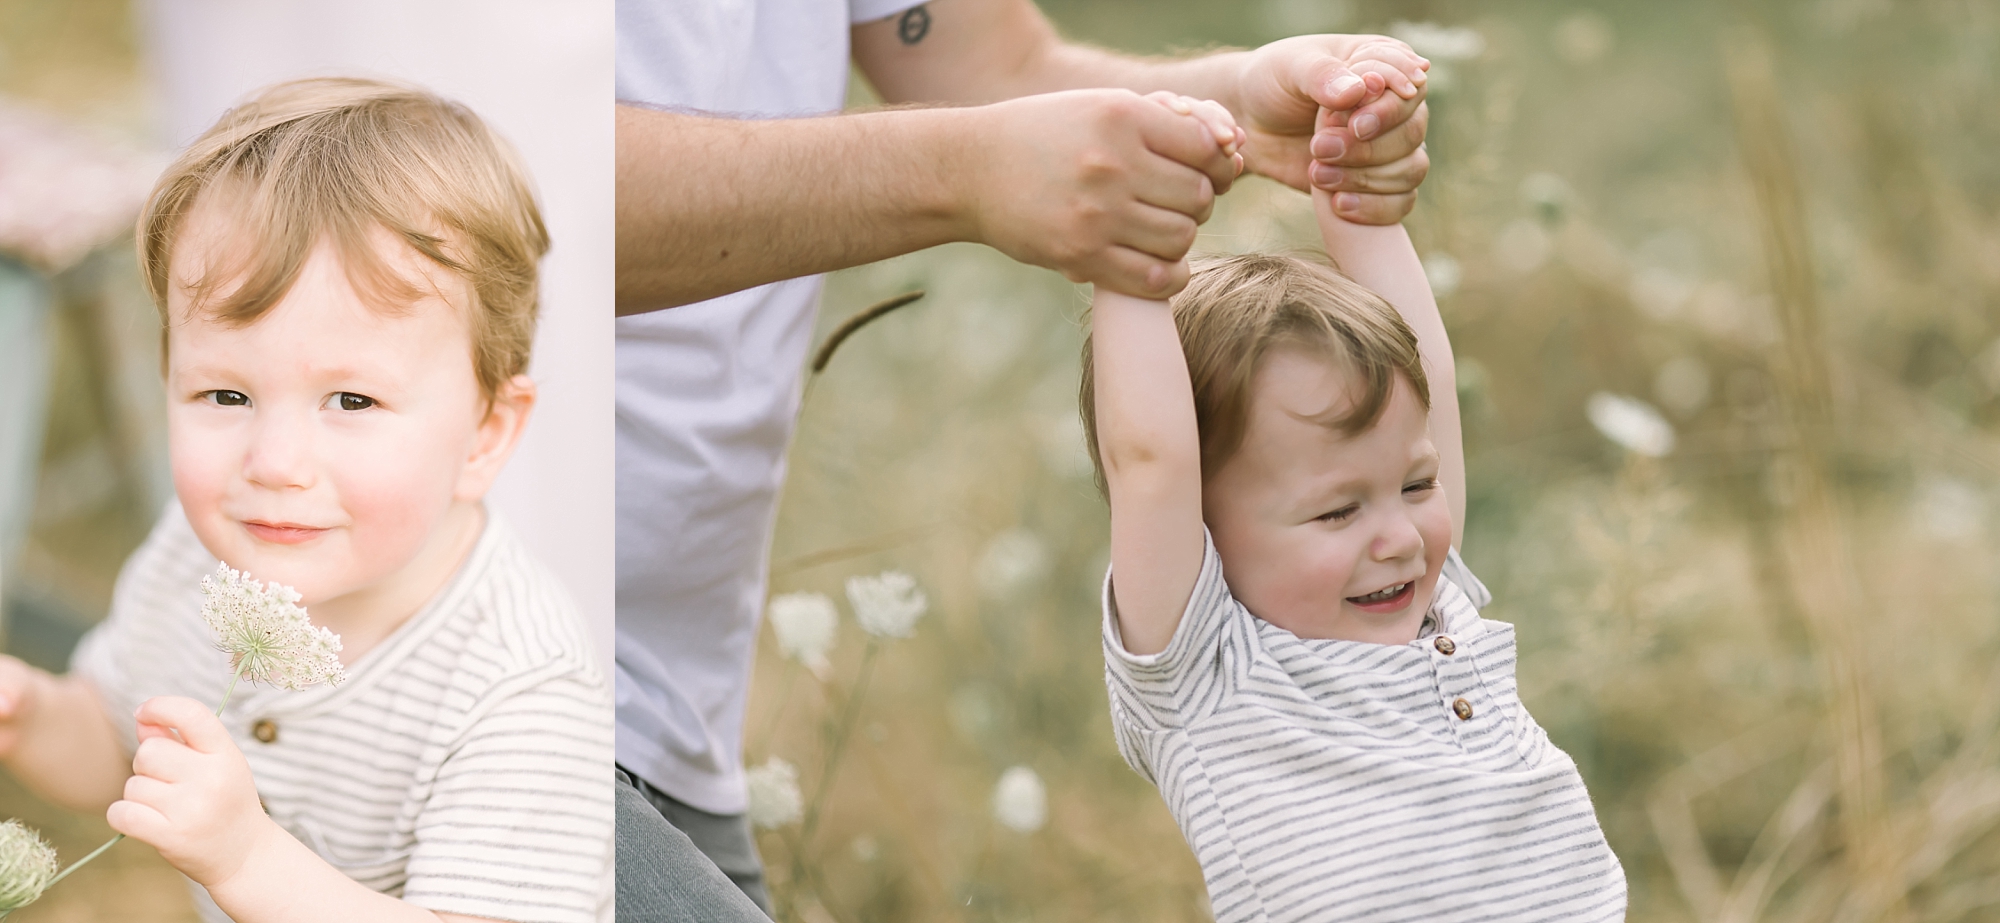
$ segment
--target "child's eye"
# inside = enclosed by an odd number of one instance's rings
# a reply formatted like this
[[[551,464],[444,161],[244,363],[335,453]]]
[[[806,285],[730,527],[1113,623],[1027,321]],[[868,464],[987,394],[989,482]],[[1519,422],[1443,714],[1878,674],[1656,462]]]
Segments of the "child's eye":
[[[223,406],[247,406],[250,402],[248,396],[240,392],[231,390],[213,390],[203,392],[201,396],[212,403]]]
[[[1345,521],[1353,516],[1358,510],[1358,504],[1351,504],[1315,517],[1315,521],[1336,523]]]
[[[1435,477],[1424,479],[1407,485],[1404,489],[1404,494],[1420,493],[1434,489],[1438,486],[1438,481]]]
[[[372,398],[351,392],[338,392],[329,398],[329,404],[340,410],[349,411],[360,411],[375,406],[378,402]]]

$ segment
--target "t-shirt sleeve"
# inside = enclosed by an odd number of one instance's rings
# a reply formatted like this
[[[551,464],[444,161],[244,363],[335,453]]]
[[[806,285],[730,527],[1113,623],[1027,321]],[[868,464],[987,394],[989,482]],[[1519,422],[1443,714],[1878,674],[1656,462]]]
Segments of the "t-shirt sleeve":
[[[416,825],[417,846],[408,864],[403,900],[431,910],[526,923],[595,923],[609,900],[613,830],[612,738],[613,734],[603,682],[582,671],[558,675],[505,697],[479,715],[442,765]]]
[[[924,0],[848,0],[849,19],[850,23],[857,24],[872,22],[902,13],[910,9],[924,5]]]
[[[1112,586],[1115,574],[1107,576],[1103,599],[1103,638],[1109,695],[1115,728],[1128,761],[1143,773],[1147,771],[1133,750],[1143,747],[1142,738],[1158,731],[1180,727],[1194,717],[1215,707],[1226,686],[1226,650],[1232,637],[1254,629],[1249,613],[1231,596],[1223,577],[1221,561],[1211,538],[1205,533],[1202,565],[1186,608],[1165,650],[1143,656],[1129,652],[1122,643]]]

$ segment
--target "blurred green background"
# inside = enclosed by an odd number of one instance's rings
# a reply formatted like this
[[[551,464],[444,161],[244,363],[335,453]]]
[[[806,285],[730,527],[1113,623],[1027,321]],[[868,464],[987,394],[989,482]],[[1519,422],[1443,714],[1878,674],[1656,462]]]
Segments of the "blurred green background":
[[[1250,45],[1309,30],[1392,31],[1433,58],[1430,177],[1408,224],[1433,280],[1458,354],[1471,475],[1465,557],[1497,597],[1487,615],[1519,625],[1521,688],[1530,710],[1580,766],[1630,881],[1633,921],[1964,921],[2000,919],[2000,630],[1993,507],[2000,448],[2000,7],[1989,2],[1856,0],[1660,3],[1048,0],[1042,6],[1071,38],[1144,54]],[[840,594],[844,578],[893,568],[914,573],[932,604],[912,639],[881,643],[861,683],[865,637],[845,615],[825,681],[783,656],[766,628],[751,705],[746,762],[795,764],[811,822],[768,829],[760,838],[784,918],[817,921],[1204,920],[1200,874],[1156,792],[1118,758],[1109,727],[1098,638],[1107,523],[1080,446],[1075,393],[1085,291],[974,246],[950,246],[834,275],[827,286],[822,334],[867,305],[914,288],[930,295],[861,329],[810,384],[773,554],[772,591]],[[1318,248],[1305,197],[1251,180],[1223,198],[1198,247],[1211,252]],[[1640,426],[1670,427],[1673,448],[1657,458],[1621,447],[1586,411],[1606,394],[1642,401]],[[1015,765],[1030,768],[1046,792],[1046,821],[1005,826],[994,815],[996,784]]]

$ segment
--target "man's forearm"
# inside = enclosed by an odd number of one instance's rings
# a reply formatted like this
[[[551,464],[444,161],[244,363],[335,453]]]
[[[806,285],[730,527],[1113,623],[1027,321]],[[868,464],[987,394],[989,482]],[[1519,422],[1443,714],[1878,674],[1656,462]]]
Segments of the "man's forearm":
[[[910,109],[823,118],[772,120],[714,118],[620,106],[617,115],[617,313],[625,315],[685,304],[770,282],[866,263],[970,236],[955,183],[968,170],[966,113],[947,109]]]
[[[912,28],[901,16],[855,27],[854,55],[886,102],[913,102],[979,104],[1044,93],[1086,88],[1120,88],[1142,93],[1164,90],[1219,101],[1234,111],[1240,111],[1235,98],[1244,52],[1230,51],[1187,58],[1152,58],[1121,54],[1063,40],[1034,3],[1015,0],[941,0],[921,6],[922,29]]]

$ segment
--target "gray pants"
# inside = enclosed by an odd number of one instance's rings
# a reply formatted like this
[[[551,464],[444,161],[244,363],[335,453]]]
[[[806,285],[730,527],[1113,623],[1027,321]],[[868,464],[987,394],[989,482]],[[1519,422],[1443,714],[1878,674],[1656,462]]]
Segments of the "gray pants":
[[[616,773],[617,918],[620,923],[657,923],[682,920],[721,923],[766,923],[770,918],[769,900],[748,822],[743,816],[717,815],[697,810],[647,785],[621,768]]]

